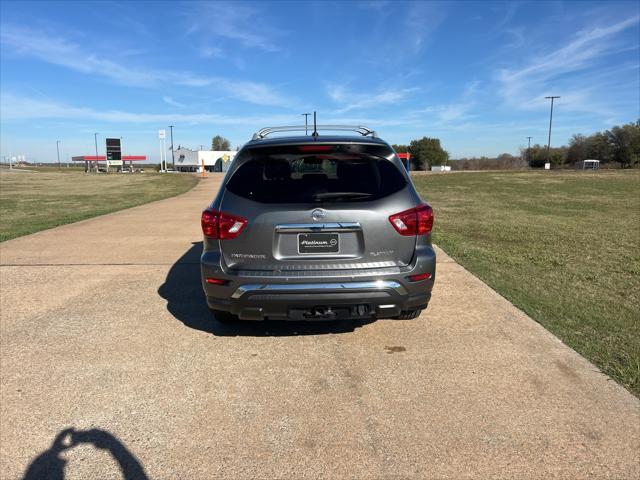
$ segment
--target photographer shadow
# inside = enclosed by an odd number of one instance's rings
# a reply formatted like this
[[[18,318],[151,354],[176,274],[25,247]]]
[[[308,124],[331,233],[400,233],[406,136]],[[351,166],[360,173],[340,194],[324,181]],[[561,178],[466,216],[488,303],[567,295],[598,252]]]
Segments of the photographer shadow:
[[[319,321],[298,322],[294,321],[241,321],[230,323],[222,323],[214,319],[207,305],[201,283],[200,270],[200,256],[202,252],[202,242],[194,242],[191,247],[172,265],[163,284],[158,288],[158,294],[167,301],[167,310],[187,327],[211,333],[217,336],[283,336],[337,334],[353,332],[357,328],[374,321],[369,319],[355,320]]]
[[[99,449],[108,451],[119,466],[124,480],[148,480],[148,477],[139,461],[124,445],[118,438],[106,431],[97,429],[85,430],[76,430],[71,427],[60,432],[55,438],[50,448],[42,453],[31,462],[24,475],[23,480],[64,480],[67,460],[61,456],[62,453],[81,444],[90,444]]]

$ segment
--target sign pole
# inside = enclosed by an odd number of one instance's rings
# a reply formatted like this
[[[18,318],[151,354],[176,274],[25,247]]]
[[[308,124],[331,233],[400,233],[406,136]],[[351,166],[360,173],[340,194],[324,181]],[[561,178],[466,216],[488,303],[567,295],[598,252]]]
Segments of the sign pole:
[[[164,137],[162,141],[163,145],[163,152],[165,168],[165,171],[168,171],[167,159],[166,144],[166,140]]]
[[[162,172],[166,172],[166,157],[164,154],[164,141],[166,137],[166,130],[162,129],[158,131],[160,147],[160,171]]]

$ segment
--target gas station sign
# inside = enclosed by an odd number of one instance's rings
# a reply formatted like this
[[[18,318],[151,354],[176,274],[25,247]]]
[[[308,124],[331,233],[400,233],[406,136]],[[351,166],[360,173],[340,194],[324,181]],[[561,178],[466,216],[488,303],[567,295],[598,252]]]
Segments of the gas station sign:
[[[122,166],[121,140],[120,138],[106,138],[106,158],[108,166]]]

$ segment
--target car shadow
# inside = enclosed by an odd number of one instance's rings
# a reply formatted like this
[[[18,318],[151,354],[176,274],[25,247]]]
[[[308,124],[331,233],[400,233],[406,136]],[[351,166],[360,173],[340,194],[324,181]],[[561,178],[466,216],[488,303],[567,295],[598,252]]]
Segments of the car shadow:
[[[202,249],[202,242],[194,242],[191,247],[172,265],[163,284],[158,288],[158,294],[167,301],[167,309],[173,316],[187,327],[207,332],[219,336],[282,336],[336,334],[353,332],[356,328],[375,321],[367,319],[320,322],[268,321],[240,321],[233,323],[222,323],[214,319],[207,305],[201,283],[199,262]]]
[[[149,480],[143,467],[133,453],[131,453],[119,439],[110,433],[101,429],[81,430],[76,430],[72,428],[68,428],[61,431],[54,439],[51,446],[32,461],[26,470],[22,480],[64,480],[67,461],[61,454],[66,451],[82,444],[90,444],[99,449],[108,451],[119,466],[124,480]]]

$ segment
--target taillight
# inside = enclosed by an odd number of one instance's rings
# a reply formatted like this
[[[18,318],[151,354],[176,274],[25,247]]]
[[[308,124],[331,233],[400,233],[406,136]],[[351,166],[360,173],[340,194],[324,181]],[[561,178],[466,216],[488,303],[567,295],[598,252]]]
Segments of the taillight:
[[[203,233],[206,237],[215,238],[219,238],[218,221],[219,219],[217,211],[207,209],[202,212],[201,219],[201,224]]]
[[[243,229],[247,223],[246,219],[242,217],[211,209],[207,209],[202,212],[201,223],[203,233],[206,237],[214,239],[232,239],[237,237]]]
[[[397,232],[405,236],[409,236],[422,235],[431,232],[434,219],[432,208],[426,204],[422,204],[416,207],[390,216],[389,220]]]

